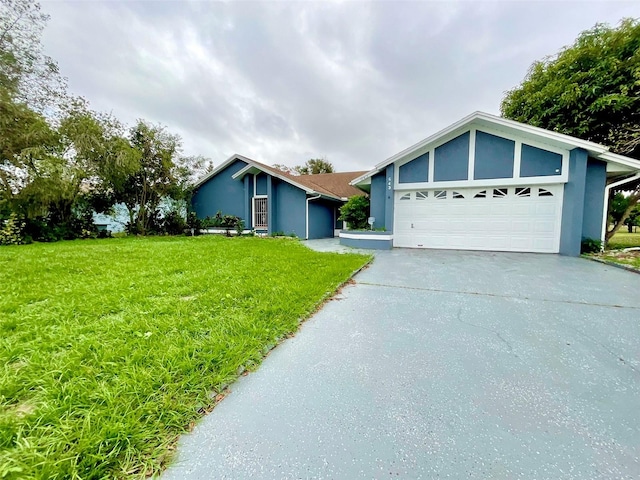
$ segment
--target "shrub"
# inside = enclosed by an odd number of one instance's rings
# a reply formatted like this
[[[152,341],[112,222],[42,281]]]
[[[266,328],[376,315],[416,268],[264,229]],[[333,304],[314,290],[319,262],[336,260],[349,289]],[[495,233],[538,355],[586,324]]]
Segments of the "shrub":
[[[581,244],[581,254],[599,253],[602,249],[602,243],[600,240],[589,238],[583,238]]]
[[[25,232],[26,222],[15,213],[12,213],[4,222],[4,223],[0,229],[0,245],[18,245],[28,243],[30,243],[30,239]]]
[[[180,212],[173,210],[165,214],[162,223],[162,229],[164,233],[171,235],[178,235],[183,234],[186,227],[186,223]]]
[[[194,235],[199,235],[202,228],[205,228],[205,222],[209,217],[204,220],[198,218],[195,212],[188,212],[186,222],[186,227],[192,230]]]
[[[340,215],[339,219],[347,222],[350,229],[363,229],[368,227],[367,221],[369,216],[370,206],[369,199],[365,196],[353,196],[340,209]]]

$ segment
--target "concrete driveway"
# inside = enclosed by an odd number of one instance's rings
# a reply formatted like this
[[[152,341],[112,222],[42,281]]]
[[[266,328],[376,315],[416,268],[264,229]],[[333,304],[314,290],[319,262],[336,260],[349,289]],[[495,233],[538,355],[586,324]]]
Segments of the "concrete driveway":
[[[258,370],[233,385],[233,392],[178,445],[178,457],[163,479],[333,478],[340,479],[381,478],[613,479],[640,478],[640,275],[581,259],[546,255],[396,249],[378,253],[372,266],[355,277],[356,282],[302,326],[298,335],[277,348]]]

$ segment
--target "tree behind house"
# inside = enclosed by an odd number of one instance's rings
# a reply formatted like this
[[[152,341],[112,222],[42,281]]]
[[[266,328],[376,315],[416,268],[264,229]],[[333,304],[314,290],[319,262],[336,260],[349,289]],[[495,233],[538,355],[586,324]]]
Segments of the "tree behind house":
[[[520,85],[507,93],[501,105],[501,112],[504,117],[609,146],[615,152],[640,160],[640,19],[624,19],[616,29],[602,23],[581,33],[572,45],[561,50],[557,55],[535,62]],[[640,184],[628,198],[629,202],[625,210],[606,235],[607,242],[623,224],[640,200]]]

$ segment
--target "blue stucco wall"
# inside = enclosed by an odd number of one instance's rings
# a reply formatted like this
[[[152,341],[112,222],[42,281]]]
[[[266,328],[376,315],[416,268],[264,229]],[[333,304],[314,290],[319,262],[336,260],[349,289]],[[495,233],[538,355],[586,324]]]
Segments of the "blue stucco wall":
[[[521,177],[546,176],[560,175],[562,166],[562,155],[525,144],[522,144],[521,155],[521,162],[520,173]]]
[[[253,175],[245,175],[243,179],[244,189],[244,209],[245,213],[243,217],[245,221],[245,228],[249,229],[253,228],[252,222],[253,222],[252,210],[253,206],[252,204],[253,192]]]
[[[268,211],[267,220],[267,230],[269,234],[275,231],[275,226],[277,222],[279,212],[276,205],[278,194],[277,190],[274,186],[274,180],[271,175],[267,175],[266,178],[267,210]]]
[[[399,177],[398,179],[399,183],[428,182],[429,158],[429,154],[428,152],[404,164],[399,167]]]
[[[272,232],[276,231],[288,234],[293,233],[301,238],[305,238],[306,234],[306,195],[304,191],[278,179],[272,177],[272,194],[274,198],[272,212],[275,212]]]
[[[262,172],[261,172],[256,175],[256,195],[266,195],[268,194],[267,189],[267,179],[268,175]]]
[[[371,177],[370,204],[370,215],[376,218],[375,219],[374,228],[381,228],[386,227],[385,222],[385,207],[386,201],[385,197],[386,183],[386,172],[381,172]]]
[[[384,199],[385,197],[385,204],[384,225],[381,226],[387,229],[390,233],[393,229],[394,215],[394,165],[393,164],[386,166],[386,182]]]
[[[582,238],[587,238],[600,240],[602,233],[603,220],[604,198],[606,183],[606,163],[593,159],[589,158],[587,164],[585,187],[584,206],[582,226]]]
[[[569,162],[569,178],[564,187],[564,197],[563,201],[560,246],[559,252],[564,255],[575,256],[579,255],[580,251],[582,236],[583,217],[585,201],[585,187],[587,172],[587,166],[588,154],[585,150],[579,149],[575,149],[570,151]]]
[[[309,239],[326,238],[330,238],[334,236],[334,211],[335,203],[319,199],[309,201]]]
[[[388,250],[392,249],[392,239],[387,240],[357,239],[352,239],[340,237],[339,243],[342,245],[347,246],[354,248],[366,249],[381,250]]]
[[[436,148],[434,154],[434,181],[447,181],[468,180],[469,145],[470,136],[469,131]]]
[[[514,166],[515,142],[507,139],[479,131],[476,132],[474,171],[474,179],[513,178]]]
[[[192,204],[193,209],[199,218],[203,218],[207,216],[214,216],[218,210],[226,214],[238,216],[242,218],[246,221],[244,184],[244,180],[235,180],[230,177],[248,164],[240,160],[237,160],[199,187],[196,191],[193,197]]]

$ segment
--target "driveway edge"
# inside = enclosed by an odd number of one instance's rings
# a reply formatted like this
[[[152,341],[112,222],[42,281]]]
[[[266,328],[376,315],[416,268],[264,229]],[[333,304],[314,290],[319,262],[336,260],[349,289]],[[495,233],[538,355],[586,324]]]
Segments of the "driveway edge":
[[[632,272],[640,275],[640,269],[634,267],[630,265],[623,264],[610,261],[594,257],[586,256],[584,257],[588,259],[600,263],[618,268]]]

